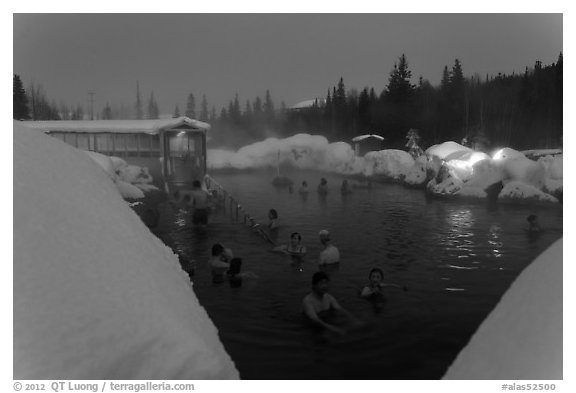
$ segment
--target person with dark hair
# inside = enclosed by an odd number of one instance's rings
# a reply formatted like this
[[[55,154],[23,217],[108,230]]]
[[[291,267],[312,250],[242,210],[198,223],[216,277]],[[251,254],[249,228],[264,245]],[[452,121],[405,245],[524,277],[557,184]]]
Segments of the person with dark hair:
[[[290,242],[286,245],[282,245],[275,248],[271,251],[283,253],[294,257],[301,258],[305,255],[307,251],[306,247],[301,244],[302,236],[297,232],[293,232],[290,236]]]
[[[527,227],[528,232],[532,233],[536,233],[541,231],[541,227],[540,227],[538,222],[538,218],[536,215],[532,214],[527,217],[527,220],[529,224],[528,229]]]
[[[301,194],[308,194],[309,190],[308,189],[308,185],[306,181],[302,181],[301,187],[299,188],[298,192]]]
[[[340,334],[346,334],[345,330],[323,320],[325,319],[328,313],[337,312],[341,313],[355,322],[359,322],[354,316],[340,305],[333,296],[328,293],[329,283],[329,277],[325,272],[319,271],[312,276],[312,292],[305,296],[303,300],[303,310],[308,319],[316,325],[320,326]]]
[[[191,197],[191,204],[194,210],[192,220],[194,225],[207,225],[208,221],[209,197],[208,192],[202,189],[201,182],[197,180],[193,180],[193,189],[190,193]]]
[[[369,282],[361,291],[360,295],[365,298],[369,298],[383,295],[382,288],[389,286],[401,288],[406,292],[407,288],[396,284],[388,283],[383,282],[384,275],[383,271],[379,268],[372,268],[369,274]]]
[[[321,178],[320,184],[318,186],[317,190],[319,195],[326,195],[328,192],[327,180],[325,178]]]
[[[240,287],[243,279],[255,279],[259,277],[251,272],[241,272],[242,262],[242,258],[232,258],[230,262],[229,268],[226,275],[229,280],[231,287]]]
[[[268,214],[269,222],[268,227],[271,231],[272,230],[278,229],[279,225],[278,220],[278,214],[276,210],[274,209],[270,209]]]
[[[223,247],[220,243],[217,243],[212,246],[211,254],[211,258],[209,262],[211,269],[214,282],[223,282],[223,274],[229,269],[230,265],[229,261],[233,258],[232,251]]]

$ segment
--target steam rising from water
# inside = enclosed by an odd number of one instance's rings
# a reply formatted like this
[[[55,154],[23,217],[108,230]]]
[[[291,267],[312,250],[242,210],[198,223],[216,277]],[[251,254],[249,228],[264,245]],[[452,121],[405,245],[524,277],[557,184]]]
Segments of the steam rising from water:
[[[208,151],[208,168],[213,169],[231,168],[240,169],[274,167],[278,165],[289,165],[301,169],[310,169],[345,174],[363,174],[367,176],[375,174],[383,174],[395,177],[399,172],[405,174],[414,164],[412,157],[406,152],[398,150],[385,150],[378,152],[370,152],[363,157],[356,157],[351,145],[344,142],[329,143],[325,136],[305,134],[301,133],[284,139],[272,138],[245,146],[235,152],[227,150],[215,149]]]

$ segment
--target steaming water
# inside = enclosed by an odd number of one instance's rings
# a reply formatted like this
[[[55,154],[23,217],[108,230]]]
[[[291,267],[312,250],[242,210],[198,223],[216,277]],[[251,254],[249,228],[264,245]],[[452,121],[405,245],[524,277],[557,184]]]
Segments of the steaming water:
[[[289,257],[270,253],[271,245],[243,225],[237,224],[221,212],[210,217],[212,223],[205,231],[190,228],[190,218],[165,206],[158,234],[167,244],[193,261],[184,268],[193,271],[194,291],[217,327],[222,341],[244,379],[434,379],[442,377],[446,369],[515,278],[536,256],[562,235],[562,208],[506,205],[497,206],[427,199],[421,190],[406,189],[399,185],[376,185],[372,190],[358,189],[345,198],[339,193],[341,178],[327,176],[330,191],[326,198],[320,198],[314,190],[321,175],[313,173],[295,173],[290,176],[298,183],[306,179],[310,187],[309,197],[304,200],[296,191],[290,195],[286,189],[274,189],[271,184],[272,174],[251,174],[215,175],[216,180],[232,193],[259,222],[265,224],[268,208],[278,209],[281,225],[278,241],[286,244],[291,232],[300,231],[309,254],[301,264],[294,263]],[[310,290],[311,275],[319,269],[314,261],[321,249],[317,236],[319,229],[329,229],[334,243],[340,250],[342,258],[339,268],[328,270],[331,277],[331,292],[343,306],[365,322],[365,326],[350,330],[345,337],[313,330],[301,315],[301,300]],[[243,257],[243,270],[256,273],[260,279],[244,282],[240,288],[231,288],[228,282],[213,285],[207,263],[211,246],[215,241],[233,249],[235,256]],[[388,288],[385,302],[376,304],[360,298],[357,293],[367,281],[368,272],[376,265],[385,271],[385,281],[405,285],[409,291]],[[525,231],[527,214],[537,214],[545,231],[536,237],[529,237]]]

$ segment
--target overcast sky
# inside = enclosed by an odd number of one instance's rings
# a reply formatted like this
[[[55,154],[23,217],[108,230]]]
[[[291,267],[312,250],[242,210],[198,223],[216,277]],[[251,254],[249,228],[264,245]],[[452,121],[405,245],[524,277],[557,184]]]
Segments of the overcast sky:
[[[153,90],[162,113],[172,113],[176,104],[184,111],[187,94],[192,93],[197,97],[197,109],[203,93],[218,110],[238,93],[243,109],[247,99],[263,98],[268,88],[278,107],[283,100],[288,107],[302,100],[325,96],[328,88],[335,85],[342,76],[347,88],[374,87],[378,93],[385,87],[390,72],[401,54],[406,53],[414,84],[420,75],[436,86],[439,82],[444,65],[452,66],[455,57],[461,61],[465,76],[520,72],[540,59],[545,65],[555,62],[563,48],[562,14],[202,14],[15,14],[13,18],[13,39],[14,73],[20,75],[26,88],[32,81],[43,86],[49,98],[69,105],[88,104],[88,91],[95,91],[95,110],[100,111],[104,104],[134,106],[137,80],[145,103]]]

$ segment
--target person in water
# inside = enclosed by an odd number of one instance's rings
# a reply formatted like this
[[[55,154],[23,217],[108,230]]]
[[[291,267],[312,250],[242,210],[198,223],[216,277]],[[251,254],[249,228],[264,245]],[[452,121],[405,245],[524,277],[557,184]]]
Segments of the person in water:
[[[226,273],[226,277],[228,278],[231,287],[240,287],[243,279],[257,279],[258,277],[257,275],[251,272],[241,272],[242,262],[242,258],[232,258],[230,261],[230,266]]]
[[[320,242],[324,247],[319,256],[318,265],[325,265],[332,264],[340,262],[340,254],[339,250],[335,246],[331,244],[330,233],[326,230],[321,230],[319,233],[319,238]]]
[[[529,225],[527,229],[529,233],[536,233],[541,231],[542,230],[538,222],[538,218],[537,216],[532,214],[527,217],[527,220]]]
[[[191,192],[191,204],[194,209],[193,214],[192,222],[196,225],[206,225],[208,221],[209,195],[206,191],[201,188],[201,183],[197,180],[193,180],[193,189]]]
[[[298,192],[301,194],[308,194],[309,190],[308,189],[308,185],[306,181],[303,181],[300,188],[299,188]]]
[[[350,319],[356,322],[359,322],[352,314],[342,307],[333,296],[328,293],[329,285],[329,276],[324,272],[315,272],[312,278],[312,291],[303,298],[303,309],[304,313],[309,320],[315,324],[340,334],[346,334],[345,330],[323,320],[328,312],[338,312],[343,314]]]
[[[211,257],[209,261],[210,266],[213,279],[214,282],[222,282],[224,273],[226,273],[230,267],[230,261],[233,257],[232,251],[223,247],[220,243],[217,243],[212,246],[211,253]]]
[[[271,231],[272,230],[278,229],[279,225],[278,218],[278,214],[276,210],[274,209],[270,209],[268,215],[269,220],[268,227]]]
[[[284,245],[277,247],[272,250],[275,252],[279,252],[284,253],[291,256],[301,258],[305,255],[307,251],[306,247],[301,244],[301,239],[302,241],[301,235],[297,232],[293,232],[290,236],[290,241],[288,245]]]
[[[369,298],[383,295],[382,290],[385,287],[390,286],[394,287],[401,288],[406,291],[407,287],[403,287],[396,284],[386,283],[383,282],[384,275],[383,271],[379,268],[372,268],[369,274],[369,282],[362,290],[360,295],[365,298]]]
[[[317,189],[318,193],[322,195],[326,195],[328,192],[327,180],[325,178],[321,178],[320,184],[319,184]]]
[[[342,195],[345,195],[351,193],[352,191],[349,185],[347,180],[345,179],[344,179],[341,186],[341,191]]]

